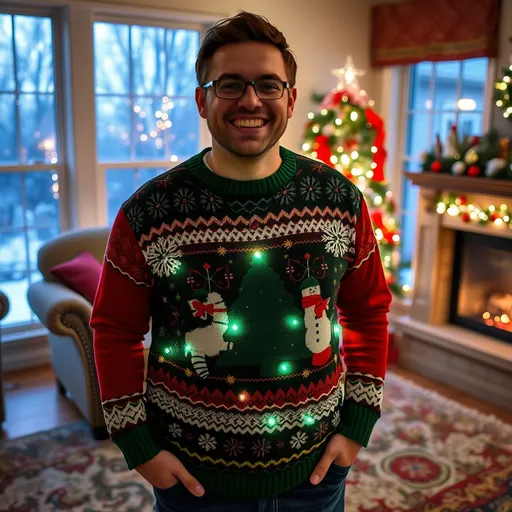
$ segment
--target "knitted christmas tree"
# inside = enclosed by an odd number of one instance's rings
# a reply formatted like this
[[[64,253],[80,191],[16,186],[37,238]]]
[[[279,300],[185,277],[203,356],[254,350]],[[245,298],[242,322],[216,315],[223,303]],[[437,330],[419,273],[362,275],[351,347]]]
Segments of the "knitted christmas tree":
[[[233,350],[223,353],[219,360],[218,365],[252,366],[255,361],[265,360],[265,364],[261,369],[261,374],[269,376],[292,373],[294,368],[293,361],[310,358],[311,354],[306,347],[305,340],[304,313],[294,304],[293,297],[285,289],[279,275],[266,264],[265,252],[256,252],[241,285],[239,295],[229,309],[229,326],[224,338],[227,342],[233,342]],[[275,333],[279,332],[279,343],[276,343]]]

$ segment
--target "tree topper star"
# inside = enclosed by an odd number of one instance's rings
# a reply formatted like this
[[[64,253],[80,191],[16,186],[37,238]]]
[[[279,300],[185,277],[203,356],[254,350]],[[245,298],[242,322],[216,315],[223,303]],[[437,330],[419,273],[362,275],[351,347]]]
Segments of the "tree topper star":
[[[359,88],[359,85],[357,77],[359,76],[363,76],[367,73],[364,70],[355,68],[353,61],[351,56],[348,56],[345,63],[345,67],[332,70],[332,74],[338,78],[339,82],[337,89],[340,90],[347,87],[352,87]]]

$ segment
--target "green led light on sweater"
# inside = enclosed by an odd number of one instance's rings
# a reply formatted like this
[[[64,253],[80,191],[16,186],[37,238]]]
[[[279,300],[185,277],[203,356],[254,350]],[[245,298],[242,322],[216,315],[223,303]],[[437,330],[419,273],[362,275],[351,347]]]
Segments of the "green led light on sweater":
[[[266,419],[266,423],[268,427],[273,428],[277,425],[278,422],[276,417],[274,416],[268,416]]]
[[[313,425],[315,422],[315,420],[313,416],[309,415],[305,415],[304,418],[304,423],[307,425]]]
[[[282,362],[279,366],[278,368],[279,374],[284,375],[290,374],[292,370],[292,367],[290,363],[288,362]]]

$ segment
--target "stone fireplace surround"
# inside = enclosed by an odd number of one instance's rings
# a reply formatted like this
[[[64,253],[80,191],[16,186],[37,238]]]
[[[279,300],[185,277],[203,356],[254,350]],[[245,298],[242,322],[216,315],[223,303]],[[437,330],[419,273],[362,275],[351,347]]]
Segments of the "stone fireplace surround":
[[[512,202],[512,181],[453,176],[452,175],[427,173],[404,173],[420,189],[417,222],[417,234],[414,260],[415,284],[410,308],[407,314],[391,315],[391,326],[396,334],[400,365],[504,408],[512,411],[512,345],[453,324],[449,323],[456,232],[461,230],[495,236],[512,238],[512,230],[506,226],[480,225],[473,222],[465,223],[461,218],[436,213],[437,199],[440,193],[449,192],[465,195],[468,199],[468,203],[482,206],[506,204],[510,207]]]

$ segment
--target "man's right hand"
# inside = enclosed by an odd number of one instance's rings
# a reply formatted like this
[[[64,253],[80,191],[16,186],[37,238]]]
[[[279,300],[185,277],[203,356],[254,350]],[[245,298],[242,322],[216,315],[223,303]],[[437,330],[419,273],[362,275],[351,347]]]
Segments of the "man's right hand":
[[[162,450],[154,457],[148,461],[136,467],[135,470],[153,486],[162,489],[166,489],[174,486],[180,481],[188,490],[192,494],[199,497],[203,496],[205,492],[204,488],[198,482],[186,469],[183,465],[174,455],[167,451]]]

